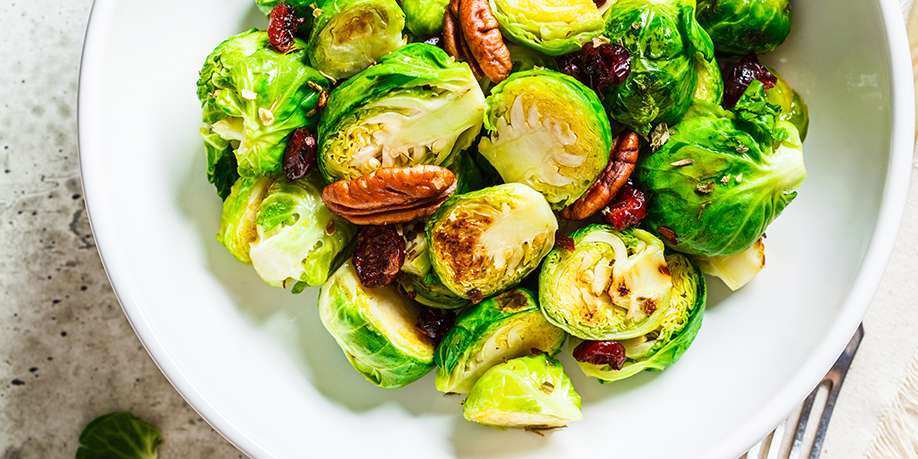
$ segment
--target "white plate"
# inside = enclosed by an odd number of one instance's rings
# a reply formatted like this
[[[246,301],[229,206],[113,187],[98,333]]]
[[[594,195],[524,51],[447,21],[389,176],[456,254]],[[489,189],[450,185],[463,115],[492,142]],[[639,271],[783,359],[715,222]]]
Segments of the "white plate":
[[[584,399],[584,421],[544,437],[523,432],[491,430],[463,422],[458,399],[437,395],[430,376],[399,392],[376,389],[354,373],[318,320],[313,290],[297,296],[262,285],[250,267],[239,264],[215,241],[221,203],[204,177],[203,150],[197,131],[200,115],[194,91],[198,68],[213,47],[227,36],[264,21],[248,0],[96,0],[87,38],[80,87],[80,141],[85,190],[96,239],[112,282],[139,337],[175,387],[218,430],[249,455],[267,458],[323,457],[476,458],[642,457],[647,458],[734,457],[778,422],[824,374],[859,324],[892,247],[908,184],[914,121],[911,71],[906,36],[898,8],[892,1],[797,0],[795,30],[788,44],[772,60],[809,101],[813,122],[806,153],[810,176],[799,198],[768,232],[769,269],[748,288],[730,297],[716,282],[701,335],[679,364],[662,374],[645,374],[618,385],[598,385],[568,367]]]

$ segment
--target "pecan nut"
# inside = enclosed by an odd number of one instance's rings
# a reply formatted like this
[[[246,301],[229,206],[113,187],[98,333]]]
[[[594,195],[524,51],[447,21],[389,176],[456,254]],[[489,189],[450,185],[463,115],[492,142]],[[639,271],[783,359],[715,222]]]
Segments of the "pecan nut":
[[[444,17],[444,49],[458,61],[467,61],[478,79],[483,75],[493,82],[498,83],[508,77],[513,69],[510,52],[504,40],[497,20],[492,11],[488,0],[451,0],[447,13]]]
[[[327,186],[323,191],[323,199],[328,209],[357,225],[382,225],[408,222],[431,215],[456,189],[457,181],[453,172],[443,167],[428,165],[382,168],[356,179],[340,181]]]
[[[609,164],[589,190],[574,203],[562,211],[562,217],[569,220],[585,220],[594,215],[608,205],[628,181],[636,166],[639,154],[640,142],[638,135],[632,131],[626,131],[617,138],[613,148]]]

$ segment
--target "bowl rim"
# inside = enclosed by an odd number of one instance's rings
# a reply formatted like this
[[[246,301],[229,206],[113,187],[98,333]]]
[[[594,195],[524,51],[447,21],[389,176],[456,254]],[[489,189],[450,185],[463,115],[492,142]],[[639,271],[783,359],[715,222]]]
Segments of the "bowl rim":
[[[882,278],[896,241],[907,199],[910,183],[915,134],[915,93],[910,48],[901,7],[893,0],[876,0],[884,22],[889,60],[892,123],[890,133],[890,152],[880,210],[866,254],[854,283],[842,305],[839,319],[790,381],[758,412],[717,445],[711,447],[701,456],[713,458],[736,457],[746,451],[789,415],[791,411],[819,382],[834,363],[860,324]],[[252,457],[268,456],[267,451],[255,440],[237,428],[206,400],[168,357],[157,339],[141,317],[132,315],[136,308],[129,307],[117,287],[120,276],[110,268],[103,251],[104,243],[92,219],[93,184],[86,182],[87,156],[82,152],[92,150],[94,142],[84,128],[84,117],[88,116],[87,94],[94,94],[88,83],[93,61],[100,58],[95,45],[104,41],[98,21],[110,16],[112,2],[108,0],[94,0],[89,13],[82,47],[78,86],[77,111],[78,151],[82,187],[87,216],[105,272],[113,291],[133,331],[159,370],[185,401],[223,438],[245,454]]]

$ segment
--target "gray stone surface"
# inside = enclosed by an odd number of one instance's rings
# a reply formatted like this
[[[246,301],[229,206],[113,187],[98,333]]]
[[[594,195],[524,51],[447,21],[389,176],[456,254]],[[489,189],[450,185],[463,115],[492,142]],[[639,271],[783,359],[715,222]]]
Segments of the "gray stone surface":
[[[165,440],[161,457],[217,458],[241,456],[184,403],[154,365],[130,329],[105,276],[86,219],[80,189],[75,113],[81,44],[91,0],[24,0],[0,2],[0,60],[5,68],[0,74],[0,273],[0,459],[39,459],[73,457],[81,428],[94,417],[115,410],[129,410],[161,427]]]

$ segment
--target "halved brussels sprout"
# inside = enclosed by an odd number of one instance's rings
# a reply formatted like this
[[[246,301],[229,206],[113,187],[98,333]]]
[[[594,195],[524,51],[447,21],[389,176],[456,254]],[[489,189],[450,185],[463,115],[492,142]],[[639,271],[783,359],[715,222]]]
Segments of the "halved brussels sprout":
[[[792,17],[791,0],[698,0],[698,9],[697,16],[699,21],[707,31],[713,40],[719,53],[742,55],[752,53],[762,54],[772,51],[784,42],[790,32]]]
[[[493,297],[462,313],[457,320],[455,325],[439,344],[435,354],[434,361],[438,368],[435,382],[437,390],[446,393],[467,393],[482,374],[493,366],[513,358],[529,355],[534,349],[553,356],[560,350],[566,337],[565,332],[546,321],[532,293],[522,288],[517,288]]]
[[[674,285],[664,257],[665,244],[650,233],[635,228],[620,232],[607,225],[590,225],[573,233],[574,251],[561,247],[555,248],[546,258],[539,277],[539,301],[546,318],[575,337],[598,341],[630,339],[645,335],[659,327],[665,317],[663,305],[668,303]]]
[[[397,280],[399,286],[409,298],[426,306],[439,309],[458,309],[469,305],[468,300],[459,297],[453,293],[441,283],[432,269],[429,256],[426,236],[423,231],[418,231],[413,236],[407,235],[406,257]]]
[[[328,210],[324,205],[321,196],[321,189],[313,178],[304,178],[291,183],[282,178],[272,184],[258,211],[256,219],[258,238],[251,245],[249,253],[255,269],[261,278],[270,285],[285,288],[293,284],[295,293],[301,292],[304,287],[322,285],[337,266],[339,256],[344,250],[355,232],[353,226]]]
[[[405,16],[395,0],[324,0],[319,3],[308,42],[308,55],[311,65],[334,79],[341,79],[349,77],[374,64],[383,56],[403,46],[406,42],[402,32],[405,24]]]
[[[443,50],[430,45],[416,42],[386,56],[377,64],[346,81],[332,92],[320,124],[320,170],[327,181],[356,178],[381,167],[408,166],[420,164],[442,165],[451,163],[457,153],[469,147],[480,130],[484,108],[484,95],[467,64],[454,62]]]
[[[231,193],[223,203],[220,228],[217,238],[235,258],[244,263],[252,263],[249,253],[251,245],[257,238],[257,232],[256,217],[270,186],[274,183],[274,179],[269,177],[241,177],[233,185]]]
[[[777,82],[774,87],[766,91],[768,101],[781,107],[781,112],[779,119],[792,123],[797,129],[802,141],[804,141],[808,133],[809,123],[809,113],[808,108],[802,96],[788,84],[788,82],[772,69],[768,70],[777,77]]]
[[[662,237],[668,246],[682,253],[712,257],[735,254],[748,248],[764,234],[765,230],[797,195],[795,191],[806,177],[802,146],[796,129],[790,122],[780,121],[768,131],[767,119],[775,120],[768,106],[760,102],[748,105],[742,120],[716,106],[698,103],[681,122],[669,131],[669,139],[660,149],[645,157],[638,165],[636,176],[647,196],[648,214],[643,225]],[[755,139],[767,140],[763,136],[777,140],[776,144],[761,143]]]
[[[446,11],[451,0],[401,0],[401,6],[406,18],[406,24],[409,31],[417,38],[426,38],[438,33],[442,30]]]
[[[512,287],[537,268],[543,257],[551,250],[558,225],[556,217],[542,195],[526,185],[513,183],[501,185],[462,195],[454,196],[447,200],[427,222],[426,227],[430,258],[434,271],[444,285],[458,296],[477,302]]]
[[[696,86],[698,60],[714,61],[714,48],[710,38],[694,18],[694,0],[618,0],[608,10],[606,24],[606,35],[614,43],[621,43],[631,54],[631,72],[623,84],[608,85],[604,91],[604,102],[609,113],[613,118],[645,136],[659,123],[673,124],[687,112]]]
[[[734,255],[715,257],[694,257],[703,272],[720,279],[733,291],[737,291],[752,281],[765,267],[765,243],[761,239],[748,249]]]
[[[511,40],[551,56],[557,56],[574,52],[580,49],[582,45],[588,42],[602,33],[603,25],[602,13],[593,0],[490,0],[491,9],[496,17],[505,36]]]
[[[600,101],[594,92],[572,77],[549,70],[533,70],[513,74],[493,89],[487,100],[484,125],[489,134],[481,139],[479,151],[501,175],[505,182],[523,183],[542,193],[555,210],[559,210],[575,202],[593,183],[607,165],[612,144],[611,126]]]
[[[604,382],[611,382],[625,379],[646,370],[661,371],[677,362],[692,343],[697,335],[702,323],[706,300],[706,285],[702,272],[686,257],[675,253],[665,258],[672,275],[673,289],[670,301],[660,307],[663,311],[663,321],[657,329],[645,335],[622,342],[626,351],[626,361],[619,371],[608,365],[599,365],[577,362],[587,376],[595,377]]]
[[[218,46],[208,58],[200,74],[197,93],[203,107],[203,120],[206,126],[201,130],[208,149],[208,178],[224,192],[228,164],[227,155],[235,154],[239,175],[247,176],[277,175],[282,169],[282,161],[289,134],[295,129],[314,125],[316,108],[322,88],[328,87],[330,82],[318,72],[305,64],[305,44],[299,40],[293,52],[286,54],[278,53],[270,47],[266,33],[252,30],[230,38]],[[221,173],[224,180],[217,180]]]
[[[401,295],[392,287],[364,289],[351,263],[347,262],[338,269],[321,289],[318,304],[321,321],[336,341],[353,367],[370,382],[384,388],[396,388],[404,386],[424,376],[433,366],[434,345],[416,327],[420,307]]]
[[[581,406],[581,398],[559,362],[551,357],[542,354],[517,358],[495,366],[490,369],[476,382],[464,404],[464,417],[469,421],[496,427],[527,428],[547,428],[562,427],[582,419]]]

